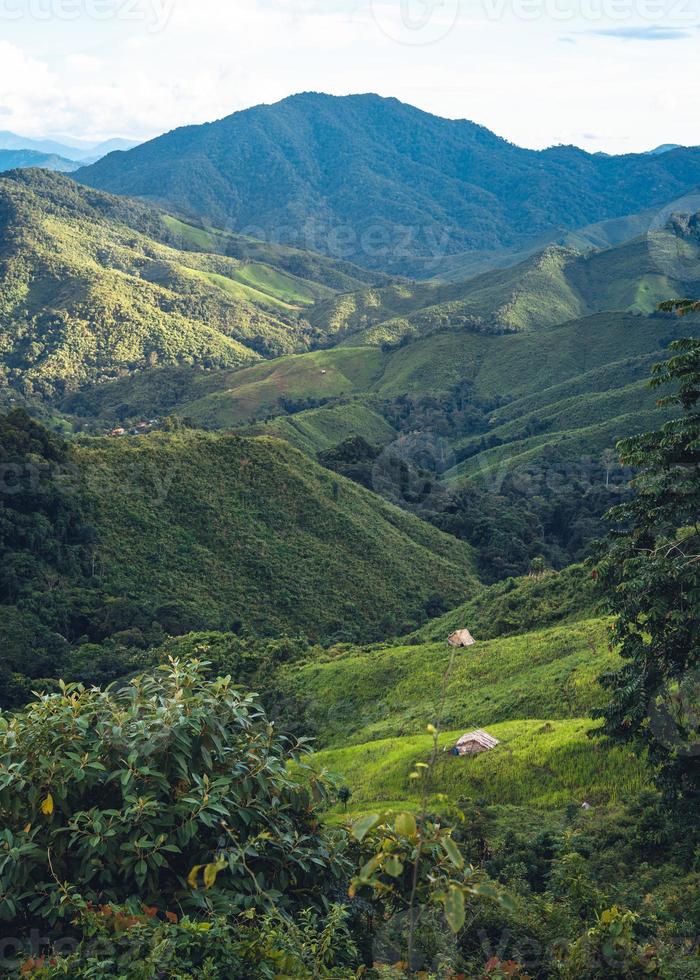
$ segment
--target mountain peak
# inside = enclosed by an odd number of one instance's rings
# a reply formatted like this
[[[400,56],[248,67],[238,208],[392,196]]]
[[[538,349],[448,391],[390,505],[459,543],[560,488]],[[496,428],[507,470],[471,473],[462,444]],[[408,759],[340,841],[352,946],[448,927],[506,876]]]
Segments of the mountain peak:
[[[413,269],[415,260],[435,268],[445,255],[520,248],[562,230],[574,229],[664,203],[700,181],[700,149],[680,149],[669,156],[597,157],[576,147],[558,146],[542,152],[517,147],[472,121],[445,119],[377,93],[336,96],[318,92],[299,92],[277,103],[245,109],[216,122],[176,130],[126,153],[114,154],[79,172],[78,179],[97,188],[149,199],[183,215],[197,215],[208,223],[262,239],[309,249],[397,275]]]

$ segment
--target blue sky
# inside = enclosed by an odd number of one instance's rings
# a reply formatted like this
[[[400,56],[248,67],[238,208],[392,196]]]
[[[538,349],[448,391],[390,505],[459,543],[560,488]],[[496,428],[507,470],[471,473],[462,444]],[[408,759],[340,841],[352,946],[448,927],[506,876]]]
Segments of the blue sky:
[[[272,102],[298,91],[317,90],[340,94],[372,91],[396,97],[443,116],[473,119],[522,146],[541,147],[561,142],[574,143],[592,151],[629,152],[671,142],[700,144],[699,0],[298,0],[0,0],[0,127],[27,135],[99,139],[115,135],[144,139],[180,125],[208,121],[260,102]]]

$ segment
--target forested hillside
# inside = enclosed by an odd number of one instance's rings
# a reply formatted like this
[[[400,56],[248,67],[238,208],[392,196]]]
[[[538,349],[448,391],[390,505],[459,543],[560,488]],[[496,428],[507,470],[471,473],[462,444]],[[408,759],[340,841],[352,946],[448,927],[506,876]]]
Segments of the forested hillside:
[[[336,268],[326,259],[300,261],[283,251],[281,268],[268,263],[279,254],[251,247],[252,257],[234,258],[221,254],[195,251],[158,211],[81,188],[70,180],[42,171],[17,171],[0,178],[0,369],[3,379],[24,394],[53,399],[78,388],[162,364],[197,364],[211,368],[237,365],[326,343],[326,331],[310,326],[304,312],[318,300],[332,295],[336,287],[345,289],[360,285],[347,265]],[[323,282],[328,270],[333,286]],[[300,275],[284,270],[293,265]]]
[[[4,417],[0,437],[0,459],[7,491],[0,496],[2,566],[0,610],[3,636],[3,697],[8,704],[27,695],[27,677],[49,677],[91,657],[131,656],[167,635],[198,629],[231,629],[261,636],[300,632],[313,639],[370,639],[402,632],[478,590],[470,548],[315,464],[283,442],[270,439],[213,436],[186,430],[153,434],[137,440],[87,441],[69,447],[19,411]]]
[[[310,93],[171,133],[80,171],[80,182],[43,169],[0,175],[0,870],[1,976],[53,980],[700,980],[699,696],[700,642],[700,340],[700,214],[664,208],[700,180],[700,148],[611,157],[566,146],[526,151],[469,122],[443,119],[379,96],[330,97]]]
[[[559,229],[576,229],[607,218],[620,217],[672,200],[700,182],[700,149],[680,148],[658,156],[644,154],[612,156],[590,154],[569,145],[538,151],[522,149],[469,121],[441,119],[395,100],[366,95],[341,98],[306,92],[273,105],[260,105],[206,125],[183,127],[125,153],[114,153],[79,173],[80,181],[113,192],[146,198],[185,215],[204,215],[209,223],[262,238],[317,250],[385,271],[415,273],[418,258],[434,269],[438,258],[467,251],[516,247]]]

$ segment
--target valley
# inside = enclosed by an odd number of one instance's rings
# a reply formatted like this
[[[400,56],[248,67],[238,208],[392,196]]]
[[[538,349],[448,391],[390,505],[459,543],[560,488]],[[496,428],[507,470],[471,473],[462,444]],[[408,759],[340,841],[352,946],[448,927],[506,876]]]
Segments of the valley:
[[[304,94],[114,152],[70,175],[21,165],[0,176],[0,917],[21,936],[40,925],[76,939],[65,954],[50,940],[7,976],[317,980],[505,980],[690,980],[700,976],[696,725],[698,608],[700,234],[698,213],[657,214],[675,197],[688,200],[700,178],[699,148],[609,157],[566,146],[525,150],[472,123],[438,118],[390,98]],[[403,254],[390,237],[412,223],[422,230]],[[389,230],[389,245],[365,247],[378,226]],[[339,225],[349,230],[346,249],[331,238]],[[474,643],[453,646],[455,631],[469,631]],[[105,957],[87,942],[97,937],[111,944]]]

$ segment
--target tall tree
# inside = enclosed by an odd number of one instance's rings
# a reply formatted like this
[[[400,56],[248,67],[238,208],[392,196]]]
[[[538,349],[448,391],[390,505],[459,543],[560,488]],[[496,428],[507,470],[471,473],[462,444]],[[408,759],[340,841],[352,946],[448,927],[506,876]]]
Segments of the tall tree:
[[[602,679],[612,694],[609,704],[601,712],[608,735],[644,742],[658,768],[659,782],[669,799],[691,801],[700,791],[700,339],[682,339],[672,344],[673,358],[655,367],[652,386],[675,385],[675,391],[660,400],[662,405],[679,407],[679,414],[659,431],[625,440],[618,446],[623,462],[638,469],[635,497],[610,511],[614,529],[602,547],[596,571],[615,617],[612,640],[618,645],[624,662],[620,669]]]

